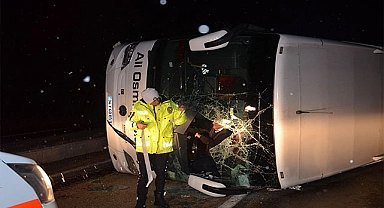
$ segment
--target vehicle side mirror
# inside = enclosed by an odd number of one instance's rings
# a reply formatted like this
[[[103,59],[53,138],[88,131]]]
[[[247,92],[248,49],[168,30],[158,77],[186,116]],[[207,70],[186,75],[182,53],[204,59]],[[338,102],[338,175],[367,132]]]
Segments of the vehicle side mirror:
[[[207,48],[205,45],[205,44],[216,40],[221,38],[222,37],[226,34],[227,34],[227,31],[223,30],[222,30],[215,32],[211,33],[195,38],[191,39],[189,42],[189,44],[191,51],[205,51],[214,50],[226,47],[228,44],[228,42],[215,46]]]

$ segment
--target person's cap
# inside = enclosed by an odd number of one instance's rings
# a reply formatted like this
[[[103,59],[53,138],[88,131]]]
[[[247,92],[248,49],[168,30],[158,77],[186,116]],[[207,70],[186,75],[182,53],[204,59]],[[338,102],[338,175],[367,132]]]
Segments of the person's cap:
[[[156,89],[152,88],[148,88],[146,89],[142,92],[142,96],[144,100],[147,104],[150,104],[151,103],[159,97],[159,95]]]

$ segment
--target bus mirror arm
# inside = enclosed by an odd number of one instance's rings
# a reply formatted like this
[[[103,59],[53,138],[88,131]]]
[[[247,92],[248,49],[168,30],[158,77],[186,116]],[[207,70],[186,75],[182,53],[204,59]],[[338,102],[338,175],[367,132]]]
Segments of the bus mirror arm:
[[[245,33],[248,32],[260,32],[267,31],[266,29],[250,24],[244,23],[239,25],[232,30],[224,29],[228,31],[225,35],[218,39],[214,40],[213,41],[204,43],[204,46],[207,48],[214,47],[225,43],[228,42],[235,37]]]
[[[108,120],[107,122],[111,128],[115,131],[115,133],[121,137],[123,139],[129,143],[136,149],[136,142],[131,139],[125,134],[114,127],[113,126]]]

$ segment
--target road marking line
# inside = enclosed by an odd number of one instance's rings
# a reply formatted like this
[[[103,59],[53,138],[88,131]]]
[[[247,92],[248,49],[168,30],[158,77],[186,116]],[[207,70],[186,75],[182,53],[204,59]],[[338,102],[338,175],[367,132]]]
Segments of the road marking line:
[[[219,207],[220,208],[231,208],[233,207],[246,196],[249,194],[242,194],[240,195],[235,195],[230,198]]]

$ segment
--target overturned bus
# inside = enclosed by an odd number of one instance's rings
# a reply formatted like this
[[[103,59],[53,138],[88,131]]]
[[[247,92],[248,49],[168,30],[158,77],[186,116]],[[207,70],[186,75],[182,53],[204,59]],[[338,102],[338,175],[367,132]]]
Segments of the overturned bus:
[[[384,151],[384,87],[383,52],[382,47],[282,34],[272,33],[251,25],[245,24],[228,31],[223,30],[199,36],[163,39],[128,43],[115,45],[108,62],[106,73],[106,114],[107,136],[110,155],[114,166],[117,171],[125,173],[138,174],[135,149],[134,132],[126,130],[125,123],[134,102],[141,98],[141,92],[148,87],[156,88],[160,93],[211,120],[219,117],[229,121],[227,127],[234,133],[210,151],[222,175],[220,179],[201,177],[189,172],[189,164],[195,158],[196,146],[184,135],[182,130],[176,128],[174,143],[174,150],[167,169],[169,178],[177,180],[188,181],[189,185],[209,195],[216,196],[224,196],[235,192],[229,190],[248,190],[255,187],[278,187],[283,189],[313,181],[382,160]]]

